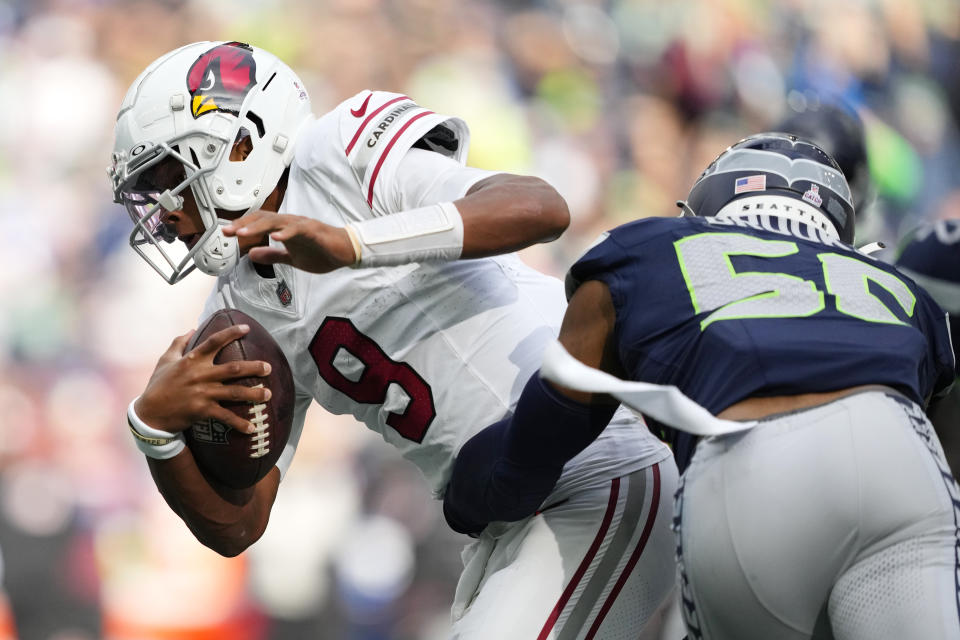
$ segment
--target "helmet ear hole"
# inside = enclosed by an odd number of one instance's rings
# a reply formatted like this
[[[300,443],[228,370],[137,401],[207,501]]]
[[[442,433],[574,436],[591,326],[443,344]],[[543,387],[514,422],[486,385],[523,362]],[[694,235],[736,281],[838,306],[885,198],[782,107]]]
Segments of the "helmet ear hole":
[[[231,149],[229,160],[231,162],[244,162],[250,155],[254,146],[252,138],[249,132],[246,128],[241,127]]]
[[[263,138],[265,134],[265,129],[263,121],[256,113],[251,112],[247,112],[246,116],[249,121],[255,125],[257,132],[259,138]],[[246,131],[246,128],[241,128],[241,131]],[[249,135],[249,132],[246,133]]]

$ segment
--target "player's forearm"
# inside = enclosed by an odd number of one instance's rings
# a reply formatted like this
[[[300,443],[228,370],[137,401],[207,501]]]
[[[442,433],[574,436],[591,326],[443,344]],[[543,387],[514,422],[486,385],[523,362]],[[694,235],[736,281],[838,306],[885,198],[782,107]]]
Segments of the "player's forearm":
[[[443,511],[448,525],[456,532],[477,535],[492,521],[516,521],[533,515],[553,489],[562,472],[563,465],[540,463],[534,460],[512,461],[505,456],[512,419],[508,418],[485,428],[468,440],[458,452],[444,496]]]
[[[264,478],[251,488],[240,491],[213,487],[200,472],[190,452],[188,448],[175,457],[167,460],[147,459],[155,484],[169,506],[184,522],[200,542],[223,556],[231,557],[239,554],[256,541],[261,536],[267,525],[270,509],[275,498],[279,483],[279,471],[275,468]]]
[[[540,178],[507,174],[498,174],[480,181],[471,188],[465,197],[454,202],[463,219],[464,230],[462,258],[470,259],[512,252],[537,243],[551,241],[560,236],[570,223],[570,215],[566,202],[554,188]]]
[[[434,262],[478,258],[512,252],[534,244],[555,239],[567,228],[570,218],[566,202],[553,187],[538,178],[497,173],[474,184],[464,197],[453,202],[445,201],[350,223],[343,227],[335,227],[305,216],[269,214],[260,211],[242,217],[221,229],[226,237],[237,236],[250,248],[247,254],[253,261],[266,264],[283,263],[314,273],[323,273],[346,266],[367,268],[401,265],[416,262]],[[284,246],[266,245],[267,235]]]
[[[566,463],[588,446],[606,426],[616,409],[616,404],[581,404],[563,396],[535,374],[528,382],[511,417],[489,426],[468,440],[458,453],[444,499],[444,512],[448,522],[454,530],[464,533],[477,533],[492,521],[515,521],[533,515],[552,491]]]

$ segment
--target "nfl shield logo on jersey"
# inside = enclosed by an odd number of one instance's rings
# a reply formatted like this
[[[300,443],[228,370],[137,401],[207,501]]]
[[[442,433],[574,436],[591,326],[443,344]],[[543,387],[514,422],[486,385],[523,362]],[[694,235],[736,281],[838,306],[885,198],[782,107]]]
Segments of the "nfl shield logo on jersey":
[[[292,293],[284,279],[281,279],[277,286],[276,293],[279,301],[284,307],[289,306],[292,301]]]

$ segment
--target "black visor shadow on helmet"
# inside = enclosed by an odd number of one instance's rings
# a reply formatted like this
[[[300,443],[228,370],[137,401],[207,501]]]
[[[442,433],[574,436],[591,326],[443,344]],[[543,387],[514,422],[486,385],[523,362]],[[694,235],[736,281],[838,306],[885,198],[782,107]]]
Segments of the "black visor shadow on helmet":
[[[784,134],[762,134],[743,140],[722,153],[704,172],[693,186],[685,205],[697,216],[714,216],[730,203],[738,199],[761,195],[784,196],[803,202],[821,212],[836,229],[841,240],[852,244],[854,229],[854,210],[850,188],[843,174],[832,158],[816,145]]]

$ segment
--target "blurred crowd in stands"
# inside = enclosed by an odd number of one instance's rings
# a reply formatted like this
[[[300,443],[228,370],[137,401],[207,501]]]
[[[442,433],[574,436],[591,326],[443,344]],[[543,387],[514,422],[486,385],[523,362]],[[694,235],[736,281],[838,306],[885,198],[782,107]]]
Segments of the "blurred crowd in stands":
[[[366,87],[403,92],[435,111],[462,116],[472,128],[470,165],[541,176],[560,188],[574,219],[563,239],[522,253],[531,265],[558,276],[601,231],[637,217],[672,215],[697,175],[724,147],[797,111],[826,101],[857,110],[865,124],[873,193],[858,222],[857,244],[880,240],[894,247],[901,236],[926,220],[960,216],[960,2],[954,0],[218,0],[0,0],[0,549],[8,612],[0,603],[0,636],[45,640],[274,639],[322,638],[431,640],[444,638],[463,539],[448,530],[417,471],[351,418],[313,410],[265,537],[239,558],[223,559],[201,547],[162,502],[125,427],[124,411],[173,337],[193,327],[212,280],[198,272],[172,289],[127,247],[131,221],[112,199],[106,175],[116,111],[126,89],[142,68],[165,51],[195,40],[241,40],[272,50],[301,74],[319,114]]]

